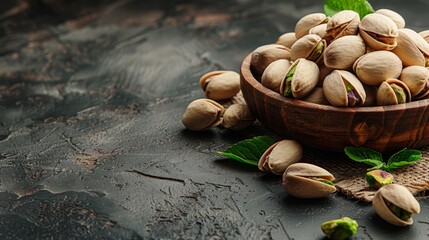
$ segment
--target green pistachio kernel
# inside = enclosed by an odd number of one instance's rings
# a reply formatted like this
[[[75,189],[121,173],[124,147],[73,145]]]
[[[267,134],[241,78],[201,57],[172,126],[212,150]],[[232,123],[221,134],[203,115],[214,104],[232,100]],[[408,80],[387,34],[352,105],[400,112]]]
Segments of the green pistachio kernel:
[[[356,234],[357,233],[358,223],[354,220],[348,217],[342,217],[344,218],[329,221],[322,223],[321,228],[322,230],[329,239],[334,240],[344,240]]]
[[[372,187],[378,189],[382,187],[383,186],[390,184],[394,181],[394,179],[393,175],[385,171],[381,170],[373,170],[371,171],[366,173],[366,177],[365,175],[366,180],[370,187]]]
[[[313,51],[312,50],[311,54],[306,58],[311,61],[315,61],[319,59],[322,54],[324,50],[324,43],[321,41],[320,41]]]
[[[334,186],[334,184],[330,181],[326,179],[322,178],[316,178],[318,177],[312,179],[318,181],[319,181],[329,185]]]
[[[293,95],[292,94],[291,84],[293,76],[296,70],[297,65],[291,68],[291,69],[288,73],[286,77],[286,81],[284,95],[285,96],[289,97]]]
[[[411,218],[412,213],[409,212],[391,203],[386,201],[386,203],[388,207],[392,212],[392,213],[398,217],[402,220],[406,221]]]
[[[400,104],[407,102],[406,101],[406,94],[403,88],[395,84],[392,84],[391,86],[393,91],[394,91],[395,94],[399,105]]]

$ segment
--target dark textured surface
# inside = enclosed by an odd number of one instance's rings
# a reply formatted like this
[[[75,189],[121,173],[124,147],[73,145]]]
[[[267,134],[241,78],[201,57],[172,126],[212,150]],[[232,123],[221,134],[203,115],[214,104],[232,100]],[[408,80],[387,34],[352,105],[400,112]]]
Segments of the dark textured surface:
[[[217,69],[238,70],[243,58],[257,46],[274,41],[281,33],[292,30],[299,16],[322,10],[322,1],[258,1],[254,0],[218,1],[122,1],[8,0],[0,3],[0,239],[7,239],[304,239],[324,239],[319,225],[324,221],[346,216],[356,219],[361,224],[356,239],[427,239],[429,230],[429,201],[421,197],[422,213],[414,218],[416,224],[407,228],[392,227],[381,220],[368,205],[336,195],[322,200],[299,200],[291,197],[280,187],[280,178],[265,175],[252,168],[219,157],[213,153],[245,138],[266,133],[263,127],[257,125],[246,131],[234,132],[217,129],[202,133],[186,131],[180,123],[181,116],[188,103],[203,96],[197,80],[203,73]],[[373,6],[396,9],[405,16],[409,27],[419,30],[429,28],[426,12],[429,5],[424,0],[396,1],[375,2]]]

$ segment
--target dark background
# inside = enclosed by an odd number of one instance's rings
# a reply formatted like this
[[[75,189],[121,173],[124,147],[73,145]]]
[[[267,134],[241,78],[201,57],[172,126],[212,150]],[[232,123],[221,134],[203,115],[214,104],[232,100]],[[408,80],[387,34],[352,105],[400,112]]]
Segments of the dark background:
[[[251,0],[213,1],[99,0],[95,1],[37,0],[6,0],[0,4],[0,238],[5,239],[298,239],[324,239],[319,225],[325,221],[346,216],[356,219],[360,225],[356,239],[429,239],[429,201],[426,197],[419,198],[423,213],[414,217],[415,224],[407,228],[392,227],[375,214],[370,205],[336,194],[325,199],[301,200],[289,196],[280,186],[280,178],[267,175],[254,169],[213,154],[240,140],[269,132],[257,124],[246,131],[234,132],[218,129],[197,133],[185,130],[180,121],[184,110],[191,101],[204,96],[198,84],[199,77],[209,71],[220,69],[238,70],[243,58],[258,46],[274,42],[280,34],[293,30],[297,20],[305,14],[322,11],[323,1],[306,0],[296,1],[267,1]],[[429,28],[427,11],[429,4],[424,0],[373,1],[374,8],[390,8],[404,15],[408,27],[420,31]]]

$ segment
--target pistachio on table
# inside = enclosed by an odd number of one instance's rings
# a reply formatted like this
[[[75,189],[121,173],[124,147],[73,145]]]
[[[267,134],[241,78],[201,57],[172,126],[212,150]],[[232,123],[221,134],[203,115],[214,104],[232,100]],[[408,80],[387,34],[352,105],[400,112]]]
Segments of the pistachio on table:
[[[424,67],[418,66],[410,66],[403,69],[401,74],[399,78],[399,80],[403,81],[408,87],[411,93],[412,98],[417,100],[420,99],[428,98],[429,96],[429,69]]]
[[[361,21],[359,25],[359,32],[361,36],[369,47],[375,50],[390,50],[394,49],[397,45],[396,39],[398,36],[398,28],[394,21],[388,17],[381,14],[373,13],[365,16]]]
[[[315,13],[304,16],[297,23],[295,27],[295,34],[297,39],[299,39],[304,36],[308,34],[310,29],[318,25],[322,24],[327,23],[329,19],[325,14],[321,13]]]
[[[324,52],[324,62],[327,67],[337,69],[347,69],[351,68],[356,60],[365,54],[366,50],[365,44],[363,40],[360,36],[349,35],[338,39],[334,41],[328,46]]]
[[[404,66],[411,66],[415,65],[420,66],[429,66],[429,43],[420,35],[414,31],[410,29],[405,28],[398,30],[399,34],[397,41],[398,44],[396,48],[391,51],[396,54],[401,60]]]
[[[300,58],[304,58],[306,59],[317,63],[321,60],[323,56],[323,52],[326,47],[326,41],[322,39],[319,35],[313,34],[308,34],[299,39],[292,45],[291,50],[291,61],[295,61]]]
[[[329,221],[322,223],[321,228],[322,230],[329,239],[334,240],[344,240],[356,234],[358,230],[358,223],[354,220],[348,217],[344,217],[342,218]]]
[[[276,41],[276,44],[279,44],[284,46],[290,49],[294,42],[297,40],[294,32],[283,33]]]
[[[222,120],[223,120],[222,116],[224,112],[224,107],[218,103],[212,100],[208,99],[197,99],[189,104],[185,111],[182,118],[182,122],[184,126],[190,130],[199,131],[206,130],[210,128],[216,127],[221,124]]]
[[[287,97],[292,97],[299,99],[304,97],[310,93],[316,86],[318,82],[319,74],[319,68],[314,62],[301,58],[295,61],[289,68],[287,71],[286,78],[282,82],[280,86],[280,94]]]
[[[252,72],[259,78],[263,73],[267,66],[273,62],[280,59],[286,59],[290,60],[290,49],[282,45],[278,44],[270,44],[264,45],[259,47],[252,52],[251,59],[251,64],[250,62]]]
[[[323,88],[324,94],[328,101],[334,106],[350,106],[350,107],[362,105],[365,103],[366,98],[366,94],[364,88],[362,84],[356,76],[351,73],[347,71],[341,70],[335,70],[326,77],[323,83]]]
[[[237,94],[240,90],[240,75],[233,71],[213,71],[208,73],[207,73],[202,76],[199,81],[201,87],[206,94],[207,98],[217,101],[222,100],[226,100],[231,98]]]
[[[223,116],[222,126],[228,129],[235,130],[240,130],[244,129],[248,127],[254,123],[256,119],[251,113],[250,110],[246,104],[233,104],[227,108],[224,113]]]
[[[372,203],[374,209],[379,216],[388,222],[394,225],[401,226],[405,226],[413,224],[412,214],[416,214],[420,213],[420,206],[418,202],[407,188],[401,185],[395,184],[390,184],[380,188],[376,193],[373,198]]]
[[[379,86],[379,87],[377,91],[377,105],[381,106],[386,105],[393,105],[406,103],[411,101],[411,94],[409,89],[407,85],[403,82],[399,80],[395,79],[389,79],[385,81]]]
[[[264,153],[261,157],[258,163],[258,167],[261,171],[268,172],[278,175],[282,175],[285,171],[287,167],[288,167],[292,164],[297,162],[301,160],[303,153],[302,147],[297,141],[293,140],[282,140],[270,146]]]
[[[289,194],[295,197],[302,198],[316,198],[325,197],[335,192],[336,188],[332,182],[335,179],[333,175],[326,170],[322,168],[312,164],[304,163],[296,163],[289,166],[286,170],[283,175],[283,186]]]
[[[329,43],[334,40],[347,35],[357,35],[359,29],[358,28],[360,21],[359,14],[353,11],[349,10],[345,10],[337,13],[333,15],[327,24],[327,37]]]
[[[290,61],[285,59],[281,59],[273,62],[266,68],[262,75],[261,80],[261,84],[266,87],[276,92],[279,92],[280,86],[282,81],[285,79],[287,72],[288,69],[291,65]]]
[[[373,170],[366,173],[365,178],[367,182],[370,187],[378,189],[386,185],[393,183],[394,179],[393,175],[391,173],[378,169],[374,170]]]
[[[389,9],[378,9],[375,13],[384,15],[388,17],[397,25],[398,29],[406,27],[405,26],[405,21],[403,17],[399,14],[396,12]]]

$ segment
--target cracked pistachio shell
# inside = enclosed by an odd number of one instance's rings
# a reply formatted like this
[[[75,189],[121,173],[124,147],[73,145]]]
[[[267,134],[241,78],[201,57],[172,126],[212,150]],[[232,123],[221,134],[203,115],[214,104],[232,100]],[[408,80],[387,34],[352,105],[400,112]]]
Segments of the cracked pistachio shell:
[[[296,163],[289,166],[284,173],[282,178],[283,186],[290,195],[300,198],[316,198],[325,197],[337,191],[335,186],[318,180],[326,180],[332,183],[333,180],[335,179],[333,175],[326,170],[322,168],[312,164],[304,163]]]
[[[324,38],[326,35],[327,33],[326,29],[327,31],[327,23],[323,24],[321,24],[314,27],[309,30],[309,34],[315,34],[321,37],[322,38]]]
[[[215,127],[221,124],[222,120],[222,116],[224,112],[224,107],[218,103],[212,100],[208,99],[197,99],[189,104],[184,113],[182,118],[182,122],[184,126],[190,130],[195,131],[199,131],[206,130],[210,128]]]
[[[252,52],[251,63],[251,68],[253,73],[259,78],[263,73],[267,66],[273,62],[280,59],[285,59],[290,60],[290,49],[282,45],[276,44],[270,44],[268,45],[264,45],[259,47]]]
[[[201,87],[206,94],[206,97],[216,101],[229,99],[236,95],[240,90],[240,75],[233,71],[213,71],[208,73],[207,73],[200,78],[199,82]]]
[[[374,209],[378,215],[386,221],[394,225],[401,226],[405,226],[413,224],[413,220],[410,216],[408,219],[402,219],[393,213],[389,206],[391,204],[395,205],[395,206],[412,214],[420,214],[420,206],[418,202],[407,188],[401,185],[395,184],[389,184],[379,189],[374,196],[372,203]]]
[[[418,35],[422,36],[429,44],[429,30],[426,30],[418,33],[420,34]]]
[[[356,60],[360,57],[364,55],[366,51],[366,47],[363,39],[359,36],[352,35],[348,35],[340,38],[334,41],[325,49],[324,53],[324,57],[323,57],[325,65],[330,68],[337,69],[347,69],[351,68]]]
[[[279,92],[280,86],[282,81],[285,79],[287,72],[288,69],[291,65],[290,61],[285,59],[281,59],[273,62],[266,68],[261,78],[261,84],[266,87],[276,92]]]
[[[319,69],[316,63],[311,61],[301,58],[295,61],[289,68],[287,71],[286,78],[282,82],[280,86],[280,94],[287,97],[291,95],[295,98],[299,99],[304,97],[308,95],[316,86],[318,82],[319,76]],[[290,81],[288,80],[288,76],[290,76]],[[285,89],[287,88],[291,89],[288,91]]]
[[[389,9],[379,9],[374,13],[381,14],[388,17],[397,25],[398,29],[400,28],[404,28],[405,26],[405,21],[403,17],[399,14],[396,12]]]
[[[330,104],[328,100],[326,98],[322,87],[316,87],[312,92],[305,97],[300,100],[302,100],[304,101],[322,105],[328,105]]]
[[[308,34],[310,29],[318,25],[322,24],[327,23],[329,19],[325,14],[321,13],[314,13],[305,16],[300,19],[297,23],[295,27],[295,34],[297,39],[298,39]]]
[[[323,86],[324,93],[328,101],[334,106],[342,107],[351,106],[349,107],[361,105],[365,103],[366,95],[363,85],[355,75],[347,71],[341,70],[334,70],[331,74],[326,77],[324,81]],[[350,89],[352,86],[353,90],[353,93],[349,93],[351,92],[346,89]]]
[[[403,69],[401,74],[399,78],[402,81],[407,85],[411,93],[412,98],[415,99],[419,99],[426,98],[429,94],[429,69],[424,67],[418,66],[410,66]]]
[[[258,167],[261,171],[268,172],[278,175],[282,175],[285,171],[290,165],[300,161],[302,159],[303,151],[301,145],[297,141],[291,140],[283,140],[274,144],[267,149],[261,157],[258,163]]]
[[[227,108],[224,113],[223,116],[222,126],[228,129],[235,130],[241,130],[246,128],[253,124],[256,119],[255,118],[246,104],[233,104]]]
[[[397,78],[400,76],[402,69],[402,63],[398,56],[391,52],[387,51],[377,51],[368,53],[357,59],[353,66],[354,71],[362,83],[370,85],[378,86],[384,81],[390,78]]]
[[[316,62],[317,62],[322,58],[323,54],[323,52],[326,46],[326,42],[318,35],[314,34],[310,34],[304,36],[296,41],[292,46],[291,51],[291,60],[294,61],[300,58],[304,58],[311,61]]]
[[[369,47],[375,50],[391,50],[395,48],[397,44],[396,39],[398,36],[398,28],[394,22],[390,18],[385,16],[381,14],[372,13],[365,16],[359,25],[359,32],[361,36]]]
[[[293,44],[297,40],[294,32],[288,32],[283,34],[277,39],[276,44],[279,44],[284,46],[290,49]]]
[[[357,35],[358,31],[358,27],[360,22],[360,19],[359,14],[353,11],[349,10],[345,10],[337,13],[333,15],[327,24],[327,34],[328,38],[334,40],[347,35]]]
[[[377,91],[377,105],[381,106],[388,105],[394,105],[409,102],[411,101],[411,94],[409,89],[405,83],[397,79],[389,79],[383,82],[382,82]],[[402,91],[399,95],[398,91]]]
[[[421,66],[429,66],[429,43],[420,35],[414,31],[410,29],[405,28],[399,30],[399,37],[397,38],[398,46],[391,51],[399,57],[405,66],[414,66],[412,65]]]

